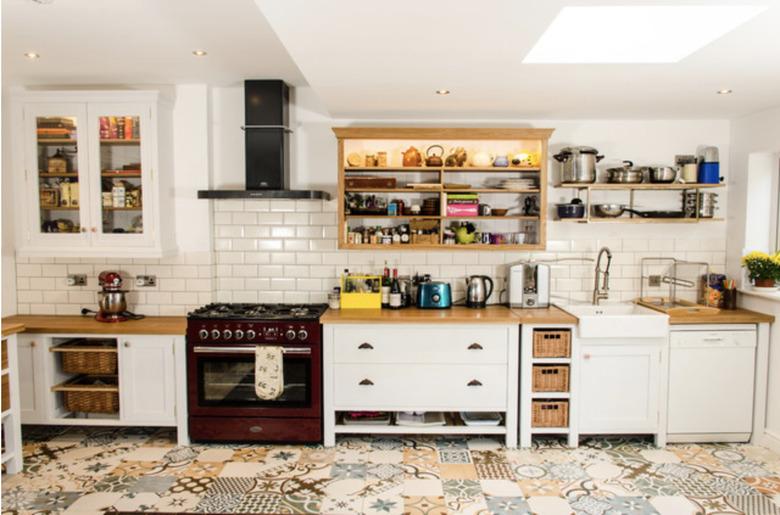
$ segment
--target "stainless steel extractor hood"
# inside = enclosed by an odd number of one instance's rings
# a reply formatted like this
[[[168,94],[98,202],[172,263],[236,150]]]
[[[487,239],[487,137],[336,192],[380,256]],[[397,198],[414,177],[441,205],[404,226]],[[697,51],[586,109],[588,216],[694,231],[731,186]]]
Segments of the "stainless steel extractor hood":
[[[246,160],[245,189],[198,190],[198,198],[215,199],[240,198],[295,199],[330,199],[330,194],[324,191],[314,190],[293,190],[289,188],[290,177],[289,162],[289,139],[292,132],[289,126],[289,86],[281,80],[246,80],[245,85],[245,125],[240,128],[244,131]]]

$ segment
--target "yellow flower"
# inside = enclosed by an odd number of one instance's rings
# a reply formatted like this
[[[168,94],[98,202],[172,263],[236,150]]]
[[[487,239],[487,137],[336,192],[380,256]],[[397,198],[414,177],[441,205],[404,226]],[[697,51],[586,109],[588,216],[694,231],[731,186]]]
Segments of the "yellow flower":
[[[749,262],[759,260],[772,260],[772,257],[768,254],[764,252],[758,251],[752,251],[741,258],[741,263],[743,267]]]

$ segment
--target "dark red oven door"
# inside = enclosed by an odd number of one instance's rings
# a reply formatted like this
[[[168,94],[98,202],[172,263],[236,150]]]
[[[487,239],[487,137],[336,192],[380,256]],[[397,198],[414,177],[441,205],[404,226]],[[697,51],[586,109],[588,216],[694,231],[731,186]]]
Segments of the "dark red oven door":
[[[284,345],[283,363],[284,391],[276,400],[262,400],[255,393],[255,344],[237,344],[239,343],[197,344],[188,343],[188,403],[190,416],[226,417],[231,416],[248,417],[321,418],[321,358],[319,345],[305,343]]]

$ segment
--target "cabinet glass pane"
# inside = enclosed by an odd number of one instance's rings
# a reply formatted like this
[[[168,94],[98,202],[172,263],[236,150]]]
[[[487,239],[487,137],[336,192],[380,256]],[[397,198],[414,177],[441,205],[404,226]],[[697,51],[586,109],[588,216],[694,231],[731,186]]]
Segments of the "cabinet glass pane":
[[[139,116],[117,115],[115,116],[100,116],[99,121],[99,128],[101,184],[101,213],[103,233],[143,233],[141,147],[141,131]]]
[[[73,116],[56,116],[46,117],[40,116],[36,118],[39,202],[39,226],[42,233],[77,233],[81,230],[79,213],[80,205],[77,163],[77,118]]]

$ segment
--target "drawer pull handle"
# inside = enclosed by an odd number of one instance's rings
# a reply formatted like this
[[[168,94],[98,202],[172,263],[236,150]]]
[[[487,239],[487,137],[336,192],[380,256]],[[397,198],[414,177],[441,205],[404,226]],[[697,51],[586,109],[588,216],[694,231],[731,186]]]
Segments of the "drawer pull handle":
[[[263,431],[263,428],[260,426],[251,426],[248,430],[252,433],[259,433]]]
[[[372,349],[374,348],[370,343],[364,342],[358,346],[358,349]]]
[[[467,386],[472,387],[480,386],[484,385],[478,380],[474,379],[467,383]]]
[[[470,350],[483,350],[483,348],[480,344],[476,343],[473,343],[467,347]]]
[[[359,382],[359,385],[364,386],[370,386],[375,384],[369,379],[364,379]]]

